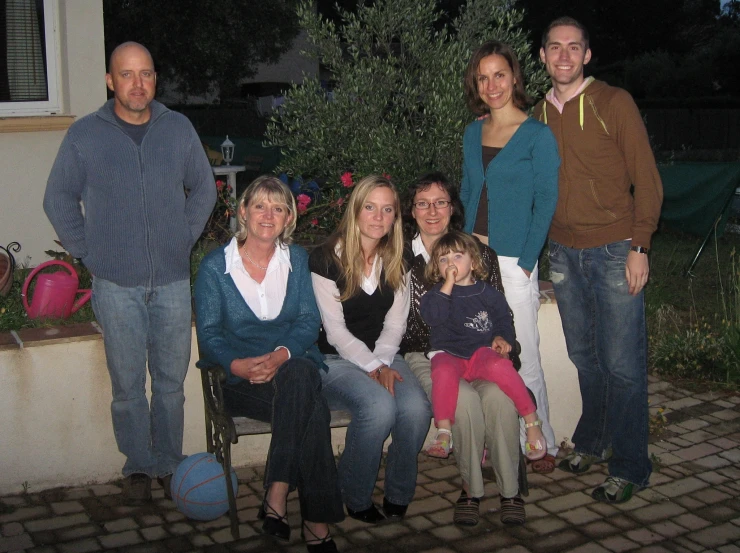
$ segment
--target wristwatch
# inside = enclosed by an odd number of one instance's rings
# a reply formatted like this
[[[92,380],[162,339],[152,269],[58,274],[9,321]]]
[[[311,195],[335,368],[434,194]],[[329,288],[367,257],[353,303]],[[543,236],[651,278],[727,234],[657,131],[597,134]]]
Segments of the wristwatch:
[[[642,246],[631,246],[630,249],[632,251],[643,254],[648,254],[649,249]]]

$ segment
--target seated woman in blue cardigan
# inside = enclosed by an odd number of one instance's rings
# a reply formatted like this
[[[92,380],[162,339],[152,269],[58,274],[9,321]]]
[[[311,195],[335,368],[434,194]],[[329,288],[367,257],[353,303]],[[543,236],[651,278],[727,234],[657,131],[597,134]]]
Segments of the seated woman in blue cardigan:
[[[311,283],[307,252],[299,246],[289,244],[295,226],[296,204],[290,191],[277,177],[263,176],[252,182],[239,199],[237,210],[238,232],[229,244],[210,253],[201,262],[195,286],[197,331],[202,357],[221,366],[229,373],[223,392],[226,410],[233,416],[246,416],[272,423],[272,435],[264,480],[265,496],[258,516],[263,519],[263,532],[284,540],[289,540],[290,530],[287,520],[287,495],[297,487],[303,521],[302,531],[309,553],[330,553],[338,551],[326,524],[343,521],[344,515],[330,435],[330,413],[321,391],[322,356],[315,345],[321,322]]]

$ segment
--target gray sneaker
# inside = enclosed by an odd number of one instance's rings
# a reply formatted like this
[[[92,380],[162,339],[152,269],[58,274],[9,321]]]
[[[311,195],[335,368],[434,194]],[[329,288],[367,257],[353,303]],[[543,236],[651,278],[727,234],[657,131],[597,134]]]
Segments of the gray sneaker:
[[[559,463],[558,467],[562,470],[576,474],[580,474],[587,471],[591,465],[603,461],[599,457],[575,452],[571,452]]]
[[[642,488],[621,478],[609,476],[601,485],[594,489],[591,495],[595,499],[602,502],[613,504],[623,503],[629,501],[633,495],[640,491]]]
[[[151,501],[151,477],[143,473],[133,473],[125,479],[122,495],[123,502],[127,505],[132,506],[139,506]]]

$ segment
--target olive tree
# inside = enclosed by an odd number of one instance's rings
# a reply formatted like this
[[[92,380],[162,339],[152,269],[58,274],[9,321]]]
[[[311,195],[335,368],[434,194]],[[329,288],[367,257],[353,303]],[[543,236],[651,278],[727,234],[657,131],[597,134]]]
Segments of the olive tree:
[[[339,9],[339,23],[322,18],[308,1],[298,5],[299,24],[306,30],[312,47],[306,54],[317,58],[331,75],[331,91],[323,87],[318,78],[311,78],[287,91],[283,106],[268,125],[267,140],[280,147],[284,156],[279,169],[291,175],[317,179],[322,183],[324,203],[340,204],[350,184],[345,173],[352,173],[354,179],[372,173],[386,173],[402,189],[423,171],[442,170],[454,181],[460,178],[462,157],[462,135],[464,128],[473,118],[464,101],[463,76],[470,54],[486,40],[495,39],[511,45],[517,53],[527,79],[527,90],[534,95],[541,94],[548,79],[537,61],[532,57],[526,31],[521,28],[523,13],[511,8],[511,2],[499,0],[470,0],[461,8],[458,16],[449,23],[435,0],[376,0],[373,4],[361,5],[353,12]]]

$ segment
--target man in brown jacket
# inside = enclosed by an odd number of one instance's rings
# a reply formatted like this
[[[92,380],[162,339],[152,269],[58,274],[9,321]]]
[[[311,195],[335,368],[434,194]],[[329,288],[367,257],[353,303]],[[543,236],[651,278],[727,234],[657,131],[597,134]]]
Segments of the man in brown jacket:
[[[559,171],[559,199],[549,234],[551,274],[570,358],[577,367],[583,405],[582,414],[573,437],[575,451],[559,464],[560,468],[575,473],[583,473],[594,463],[609,458],[609,477],[591,493],[595,499],[609,503],[626,502],[650,481],[651,465],[648,455],[647,344],[643,290],[649,275],[648,253],[651,237],[657,226],[662,200],[662,186],[641,115],[629,93],[584,75],[584,66],[591,58],[588,33],[584,26],[569,16],[554,20],[544,33],[540,55],[554,86],[535,108],[535,117],[549,126],[557,140],[562,161]]]

